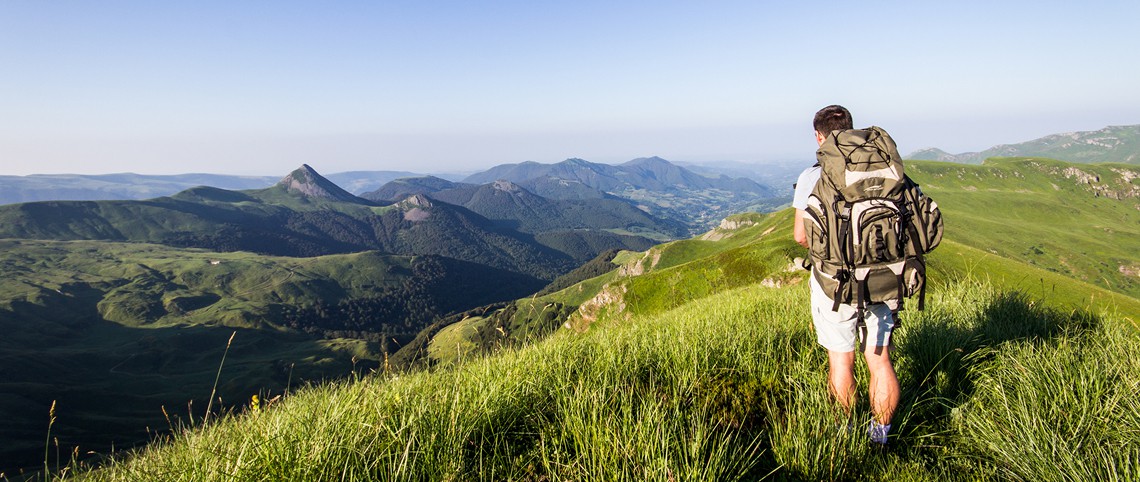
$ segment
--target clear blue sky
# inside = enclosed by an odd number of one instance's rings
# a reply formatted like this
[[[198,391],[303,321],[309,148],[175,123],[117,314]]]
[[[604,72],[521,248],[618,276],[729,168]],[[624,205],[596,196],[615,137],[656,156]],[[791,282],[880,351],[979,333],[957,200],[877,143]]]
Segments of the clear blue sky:
[[[1064,132],[1140,123],[1139,2],[1002,1],[966,2],[693,2],[543,1],[455,2],[412,1],[340,2],[242,1],[205,2],[2,0],[0,4],[0,174],[134,172],[153,174],[196,172],[278,175],[306,162],[325,174],[349,170],[468,171],[521,161],[556,162],[572,156],[605,163],[653,155],[676,161],[805,161],[813,156],[810,116],[826,104],[839,103],[852,109],[857,126],[877,124],[891,131],[904,153],[931,146],[958,153]]]

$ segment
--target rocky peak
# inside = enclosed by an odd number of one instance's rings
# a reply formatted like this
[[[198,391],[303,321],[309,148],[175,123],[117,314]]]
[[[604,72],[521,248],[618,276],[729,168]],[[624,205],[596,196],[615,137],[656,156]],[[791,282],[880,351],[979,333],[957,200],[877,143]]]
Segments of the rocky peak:
[[[520,191],[521,187],[509,181],[505,180],[498,180],[492,183],[492,187],[497,190],[502,191],[509,193],[515,193]]]
[[[359,202],[360,199],[323,177],[307,164],[303,164],[300,168],[295,170],[276,184],[287,191],[309,197],[348,202]]]
[[[423,221],[431,217],[430,209],[433,205],[432,201],[425,195],[416,193],[410,196],[400,203],[400,207],[403,211],[403,217],[406,221],[415,222]]]
[[[404,200],[404,204],[411,208],[415,207],[430,208],[433,204],[431,200],[426,196],[422,194],[418,193],[412,195],[408,197]]]

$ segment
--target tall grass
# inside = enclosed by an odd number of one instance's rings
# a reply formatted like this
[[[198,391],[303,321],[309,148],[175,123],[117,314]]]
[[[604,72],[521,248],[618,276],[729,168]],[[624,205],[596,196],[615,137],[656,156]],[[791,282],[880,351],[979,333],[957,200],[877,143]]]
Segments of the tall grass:
[[[1063,480],[1133,480],[1140,472],[1140,402],[1136,398],[1140,342],[1134,329],[1112,319],[1049,310],[1023,295],[1000,291],[984,283],[963,281],[932,294],[927,312],[907,313],[895,353],[904,393],[889,452],[872,450],[862,426],[871,412],[863,398],[850,416],[837,409],[826,394],[826,353],[816,345],[807,316],[805,286],[782,290],[751,286],[717,294],[658,315],[600,322],[583,335],[566,331],[542,343],[466,361],[454,367],[412,374],[380,374],[360,380],[307,388],[266,409],[221,417],[207,427],[182,431],[133,455],[116,457],[97,469],[75,467],[58,478],[78,480],[743,480],[965,480],[988,479]]]

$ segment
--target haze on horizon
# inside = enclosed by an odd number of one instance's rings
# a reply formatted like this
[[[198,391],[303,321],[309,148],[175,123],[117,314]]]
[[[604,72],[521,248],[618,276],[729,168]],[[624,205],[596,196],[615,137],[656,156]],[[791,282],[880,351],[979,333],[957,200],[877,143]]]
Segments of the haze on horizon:
[[[192,2],[2,2],[0,12],[0,175],[133,172],[150,174],[199,173],[277,175],[306,162],[325,173],[355,170],[470,171],[521,161],[556,162],[572,157],[608,163],[655,155],[674,161],[801,162],[812,157],[811,115],[822,106],[838,102],[852,109],[857,126],[877,124],[891,131],[905,153],[930,146],[958,153],[1065,132],[1140,123],[1140,64],[1134,63],[1139,2],[799,2],[785,6],[758,2],[590,2]]]

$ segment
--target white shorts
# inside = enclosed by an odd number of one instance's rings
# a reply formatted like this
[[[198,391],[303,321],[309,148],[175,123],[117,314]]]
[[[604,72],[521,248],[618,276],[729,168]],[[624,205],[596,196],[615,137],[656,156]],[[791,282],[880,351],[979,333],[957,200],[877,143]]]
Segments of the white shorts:
[[[813,275],[809,275],[811,290],[811,310],[818,343],[830,351],[841,352],[854,352],[857,345],[869,344],[871,346],[891,346],[891,333],[895,323],[894,317],[889,307],[881,303],[868,305],[865,309],[865,331],[858,327],[858,315],[856,307],[848,304],[840,304],[837,311],[832,311],[833,301],[818,283]]]

